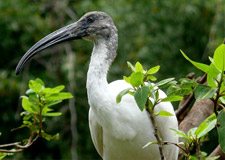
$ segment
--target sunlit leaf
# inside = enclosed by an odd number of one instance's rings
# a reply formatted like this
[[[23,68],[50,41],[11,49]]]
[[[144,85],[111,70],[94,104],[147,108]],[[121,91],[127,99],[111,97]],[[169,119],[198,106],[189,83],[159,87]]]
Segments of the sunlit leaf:
[[[160,66],[158,65],[154,67],[153,67],[147,71],[147,74],[154,74],[158,72],[160,68]]]
[[[211,62],[209,69],[208,68],[207,78],[207,82],[210,87],[215,88],[217,87],[217,83],[216,80],[219,80],[219,77],[221,73],[216,66],[212,63]]]
[[[137,104],[140,110],[143,111],[145,107],[145,105],[147,101],[148,96],[149,88],[148,86],[142,86],[144,87],[140,88],[135,92],[134,97]]]
[[[169,102],[180,101],[184,98],[181,96],[169,96],[167,97],[162,99],[161,101],[164,102]]]
[[[35,82],[41,84],[43,86],[45,86],[44,82],[39,78],[37,78],[36,77]]]
[[[36,113],[38,110],[33,109],[35,108],[31,102],[29,101],[28,97],[26,97],[24,96],[22,100],[22,106],[24,110],[32,113]]]
[[[51,101],[46,103],[45,106],[48,107],[55,105],[62,102],[62,100],[58,100],[54,101]]]
[[[168,129],[175,131],[174,132],[176,133],[173,135],[179,138],[189,139],[191,138],[187,136],[184,132],[177,129],[171,128]]]
[[[154,144],[158,144],[158,142],[149,142],[141,148],[143,148],[143,149],[149,146]]]
[[[161,116],[165,117],[170,116],[175,116],[171,113],[166,111],[160,111],[155,114]]]
[[[130,78],[125,76],[123,76],[123,79],[128,83],[130,83]]]
[[[206,160],[216,160],[221,156],[214,156],[212,157],[207,157]]]
[[[195,132],[195,134],[197,137],[198,138],[199,138],[205,135],[215,127],[217,119],[216,120],[216,116],[214,112],[213,114],[204,120],[199,126]]]
[[[135,67],[135,72],[143,72],[143,68],[141,64],[138,62],[136,62]]]
[[[214,63],[219,69],[224,71],[225,69],[225,44],[221,44],[219,47],[218,46],[216,50],[215,50],[213,58],[214,62]]]
[[[42,89],[42,85],[38,83],[37,84],[34,80],[30,80],[29,83],[29,88],[33,90],[33,91],[37,93],[38,92]]]
[[[61,86],[58,86],[54,88],[46,88],[41,91],[46,94],[51,94],[58,93],[66,87],[63,85],[59,85]]]
[[[188,60],[190,62],[196,67],[206,73],[208,72],[209,66],[205,64],[197,62],[194,61],[187,57],[187,56],[181,49],[180,51],[187,61]]]
[[[129,69],[130,67],[132,71],[135,72],[135,67],[129,62],[127,62]]]
[[[1,160],[7,156],[7,153],[0,152],[0,160]]]
[[[154,81],[158,80],[157,79],[156,77],[152,75],[148,75],[147,78],[147,80]]]
[[[43,116],[59,116],[63,114],[60,112],[50,112],[52,113],[47,113],[41,115]]]
[[[56,101],[68,99],[73,98],[72,94],[70,93],[64,92],[60,92],[62,93],[56,93],[51,95],[47,97],[46,96],[46,101]]]
[[[195,133],[198,127],[194,127],[194,128],[189,129],[187,133],[188,137],[196,138],[196,137]]]
[[[142,83],[143,85],[143,78],[144,76],[142,72],[133,72],[129,78],[130,84],[134,87],[139,87]]]

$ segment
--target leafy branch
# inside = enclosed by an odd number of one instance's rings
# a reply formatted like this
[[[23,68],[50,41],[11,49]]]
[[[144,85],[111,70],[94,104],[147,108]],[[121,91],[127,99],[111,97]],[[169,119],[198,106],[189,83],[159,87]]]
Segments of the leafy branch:
[[[133,96],[137,104],[137,105],[141,111],[145,110],[149,113],[152,123],[154,130],[154,135],[157,141],[158,142],[152,142],[148,143],[148,145],[153,144],[158,144],[160,156],[162,160],[165,159],[162,147],[164,143],[158,132],[158,127],[155,121],[156,117],[159,116],[174,116],[173,114],[162,110],[158,112],[155,112],[155,109],[159,103],[163,102],[174,101],[180,101],[184,97],[171,95],[166,97],[160,97],[159,94],[159,90],[163,88],[169,87],[172,84],[178,83],[173,79],[175,78],[170,78],[157,82],[159,83],[153,84],[152,81],[156,81],[157,79],[153,74],[157,73],[159,71],[160,67],[161,66],[156,66],[148,70],[147,71],[143,69],[142,65],[138,62],[137,62],[134,67],[131,63],[128,62],[128,66],[131,68],[132,72],[130,76],[128,77],[124,76],[124,80],[132,86],[131,88],[128,88],[122,91],[118,94],[117,99],[116,98],[117,103],[120,103],[124,95],[129,94]],[[146,146],[143,147],[147,147],[147,144]]]
[[[215,51],[213,57],[209,57],[210,63],[211,61],[210,65],[203,64],[198,62],[196,62],[187,57],[183,51],[181,51],[184,57],[196,67],[201,70],[207,74],[207,81],[208,85],[199,84],[195,87],[194,91],[194,95],[197,101],[208,98],[212,100],[214,104],[214,112],[217,117],[217,129],[219,137],[219,143],[224,153],[225,151],[225,140],[224,142],[225,136],[224,138],[225,125],[223,122],[225,118],[225,112],[224,108],[225,102],[225,94],[224,96],[225,90],[225,76],[224,72],[225,68],[225,45],[223,42]]]
[[[62,102],[62,100],[68,99],[74,97],[69,93],[65,92],[61,92],[64,88],[63,84],[54,88],[46,88],[44,83],[41,79],[37,78],[36,80],[30,80],[29,83],[29,88],[26,92],[26,96],[21,96],[22,98],[22,106],[24,110],[20,115],[23,117],[23,121],[22,125],[17,128],[12,130],[15,130],[23,128],[28,128],[30,133],[30,134],[29,138],[24,140],[21,142],[17,142],[1,145],[0,146],[0,159],[4,158],[7,154],[8,153],[13,153],[20,152],[29,147],[39,138],[42,137],[46,139],[46,140],[59,139],[59,135],[58,133],[54,135],[48,134],[44,131],[43,126],[43,122],[45,121],[46,117],[52,117],[59,116],[63,113],[59,112],[55,112],[52,108],[53,106]],[[11,149],[6,149],[9,148]]]

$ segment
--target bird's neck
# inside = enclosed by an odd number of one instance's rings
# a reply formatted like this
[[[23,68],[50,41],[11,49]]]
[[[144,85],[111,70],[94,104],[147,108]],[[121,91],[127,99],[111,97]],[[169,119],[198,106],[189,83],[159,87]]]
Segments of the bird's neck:
[[[107,79],[107,75],[109,68],[114,60],[114,59],[116,56],[116,54],[117,46],[113,45],[114,44],[112,41],[108,40],[100,39],[94,43],[94,47],[92,52],[91,59],[89,66],[87,78],[87,89],[89,89],[93,87],[93,85],[96,86],[101,86],[106,85],[108,84]]]
[[[107,39],[109,40],[101,39],[99,40],[94,42],[94,47],[92,52],[91,59],[88,71],[87,78],[87,83],[86,85],[88,94],[89,102],[90,103],[95,102],[93,101],[98,101],[98,98],[101,98],[101,95],[105,95],[107,93],[108,85],[107,79],[107,75],[109,68],[114,60],[116,56],[117,44],[117,37],[113,37],[115,38]]]

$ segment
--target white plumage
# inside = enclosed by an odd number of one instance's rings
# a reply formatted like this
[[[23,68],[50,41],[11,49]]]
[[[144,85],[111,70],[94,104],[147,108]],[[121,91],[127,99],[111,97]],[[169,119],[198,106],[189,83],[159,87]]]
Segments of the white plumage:
[[[103,39],[100,43],[95,43],[88,72],[87,83],[88,98],[90,106],[89,115],[89,125],[93,142],[98,152],[104,160],[156,160],[160,159],[158,145],[153,145],[143,149],[143,146],[150,141],[152,142],[156,141],[154,134],[154,129],[148,114],[145,110],[141,112],[136,104],[133,96],[129,95],[124,96],[120,104],[116,104],[116,96],[123,90],[132,87],[123,80],[118,80],[108,84],[106,77],[109,66],[109,63],[105,62],[108,50]],[[173,131],[169,130],[169,128],[178,128],[177,120],[175,116],[171,117],[157,117],[156,122],[159,128],[160,135],[164,140],[177,143],[178,139],[173,136]],[[169,144],[168,146],[164,146],[163,150],[167,160],[177,160],[178,148]],[[172,105],[168,102],[163,102],[156,106],[156,111],[163,110],[167,111],[175,115]],[[166,97],[165,93],[160,90],[159,94],[161,98]]]

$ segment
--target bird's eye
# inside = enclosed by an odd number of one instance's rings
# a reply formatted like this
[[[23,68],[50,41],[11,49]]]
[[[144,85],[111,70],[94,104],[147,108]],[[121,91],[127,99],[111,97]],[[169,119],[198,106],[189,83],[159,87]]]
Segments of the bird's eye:
[[[94,18],[92,17],[88,17],[87,20],[89,23],[93,23],[94,22]]]

